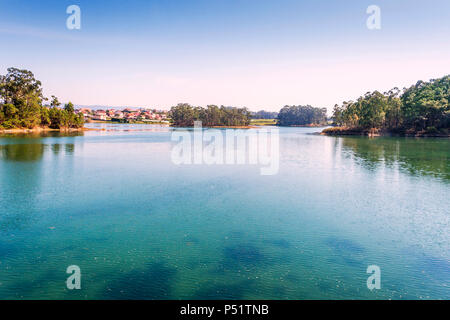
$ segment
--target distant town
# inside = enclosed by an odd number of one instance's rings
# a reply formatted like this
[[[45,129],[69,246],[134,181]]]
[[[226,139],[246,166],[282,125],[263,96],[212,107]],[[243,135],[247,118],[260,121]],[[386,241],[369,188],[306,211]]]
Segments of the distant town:
[[[124,123],[143,122],[147,122],[151,123],[158,122],[169,123],[168,118],[168,110],[161,110],[146,108],[126,108],[121,110],[114,108],[96,109],[83,107],[75,110],[75,113],[82,114],[86,122],[99,121],[108,121]]]

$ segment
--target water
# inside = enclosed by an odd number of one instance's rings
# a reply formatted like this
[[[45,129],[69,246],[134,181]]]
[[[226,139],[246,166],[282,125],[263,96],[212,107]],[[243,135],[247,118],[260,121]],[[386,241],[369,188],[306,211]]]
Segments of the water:
[[[0,136],[0,299],[350,299],[450,299],[450,139],[328,137],[310,134],[318,129],[280,128],[280,167],[278,175],[262,176],[258,166],[174,165],[171,160],[171,128],[145,125],[95,125],[109,130],[70,135]],[[82,274],[82,290],[66,289],[66,267],[78,264]],[[381,269],[381,289],[370,291],[366,285],[368,265],[378,265]]]

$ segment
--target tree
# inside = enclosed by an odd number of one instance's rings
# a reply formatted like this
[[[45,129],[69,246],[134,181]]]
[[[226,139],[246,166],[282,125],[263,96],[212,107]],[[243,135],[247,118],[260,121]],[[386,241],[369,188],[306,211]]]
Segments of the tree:
[[[404,89],[403,94],[397,87],[383,94],[377,91],[367,94],[361,97],[355,102],[344,102],[342,106],[335,106],[333,113],[334,120],[337,125],[344,126],[354,129],[364,130],[381,129],[389,131],[412,132],[425,131],[431,132],[440,131],[447,132],[450,126],[450,108],[449,104],[450,96],[450,75],[445,77],[427,82],[419,81],[408,89]]]
[[[171,108],[170,115],[174,125],[177,126],[192,127],[196,120],[202,121],[202,125],[207,126],[247,126],[250,122],[250,112],[245,108],[237,108],[221,106],[220,108],[214,105],[209,105],[205,108],[199,107],[194,107],[188,104],[179,104],[176,106]]]
[[[198,111],[191,106],[191,105],[184,103],[180,104],[179,103],[176,107],[172,107],[170,112],[172,121],[173,121],[174,125],[179,126],[190,127],[194,126],[194,121],[198,119],[199,118]]]
[[[73,114],[74,112],[74,107],[72,103],[70,101],[69,103],[65,105],[64,110],[68,112],[69,114]]]
[[[42,99],[43,98],[42,93],[41,82],[35,79],[34,75],[31,71],[14,68],[8,68],[7,70],[8,72],[6,76],[0,76],[0,96],[4,104],[10,103],[15,104],[21,100],[26,100],[32,96]]]
[[[50,106],[55,107],[59,107],[61,104],[56,96],[52,95],[51,97],[52,99],[50,105]]]
[[[41,107],[41,112],[40,110],[41,116],[41,125],[44,126],[50,126],[51,122],[49,114],[49,110],[46,107],[42,106]]]
[[[34,75],[32,72],[15,68],[9,68],[7,75],[0,78],[0,98],[5,105],[13,105],[17,110],[16,114],[19,120],[19,123],[13,119],[7,124],[10,125],[32,128],[39,125],[41,120],[40,115],[40,106],[42,103],[43,96],[42,95],[41,82],[35,79]]]
[[[255,119],[276,119],[278,116],[278,112],[272,112],[261,110],[262,111],[254,112],[252,114],[252,118]]]
[[[281,109],[278,115],[278,124],[282,126],[310,125],[325,125],[327,122],[326,108],[315,108],[309,105],[305,106],[286,106]]]
[[[12,104],[8,103],[1,106],[0,111],[3,116],[3,120],[0,124],[3,127],[9,129],[19,126],[20,122],[18,113],[18,109]]]
[[[419,129],[424,129],[428,127],[443,128],[449,128],[450,106],[449,107],[450,94],[450,75],[436,80],[431,80],[427,82],[420,81],[406,90],[401,98],[403,104],[402,111],[406,125]]]
[[[6,128],[15,128],[19,127],[26,128],[34,128],[38,126],[49,126],[53,128],[78,128],[83,126],[84,122],[83,116],[75,114],[73,104],[69,102],[62,111],[59,107],[61,104],[56,96],[53,96],[50,104],[51,109],[46,108],[42,104],[45,99],[42,94],[41,82],[36,80],[32,72],[15,68],[9,68],[7,74],[0,77],[0,126]]]

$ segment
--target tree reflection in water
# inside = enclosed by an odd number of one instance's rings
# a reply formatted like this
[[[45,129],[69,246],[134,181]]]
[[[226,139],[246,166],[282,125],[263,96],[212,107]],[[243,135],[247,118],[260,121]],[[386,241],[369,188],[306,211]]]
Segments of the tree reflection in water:
[[[75,143],[66,143],[62,140],[51,138],[70,137],[84,135],[79,132],[70,133],[50,132],[36,134],[9,134],[0,136],[0,190],[2,190],[0,197],[0,203],[9,203],[0,207],[0,232],[4,233],[13,232],[24,229],[33,224],[36,218],[39,195],[42,191],[42,177],[45,166],[44,155],[49,152],[57,157],[62,151],[66,155],[73,155],[75,151]],[[8,201],[8,199],[17,199],[14,202]]]
[[[421,175],[432,176],[450,182],[450,139],[432,138],[403,138],[379,137],[375,138],[359,137],[347,137],[341,138],[342,142],[343,152],[348,151],[355,157],[357,162],[369,170],[376,170],[384,166],[392,168],[397,167],[406,172],[412,175]]]

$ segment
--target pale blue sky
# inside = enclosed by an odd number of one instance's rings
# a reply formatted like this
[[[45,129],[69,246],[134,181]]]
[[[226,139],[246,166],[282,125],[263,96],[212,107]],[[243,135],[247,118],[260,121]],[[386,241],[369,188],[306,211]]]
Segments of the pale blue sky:
[[[180,102],[187,102],[198,105],[215,104],[246,106],[253,110],[259,109],[276,110],[286,104],[310,104],[331,109],[335,103],[355,98],[369,90],[386,90],[396,86],[408,86],[420,79],[426,80],[450,74],[450,0],[423,1],[413,0],[306,0],[248,0],[132,1],[0,0],[0,73],[4,74],[9,66],[31,69],[44,84],[45,94],[58,96],[63,101],[71,100],[76,104],[121,106],[125,105],[167,108]],[[366,8],[373,3],[381,7],[382,30],[368,30],[366,26]],[[80,5],[82,30],[66,30],[66,8],[72,4]]]

